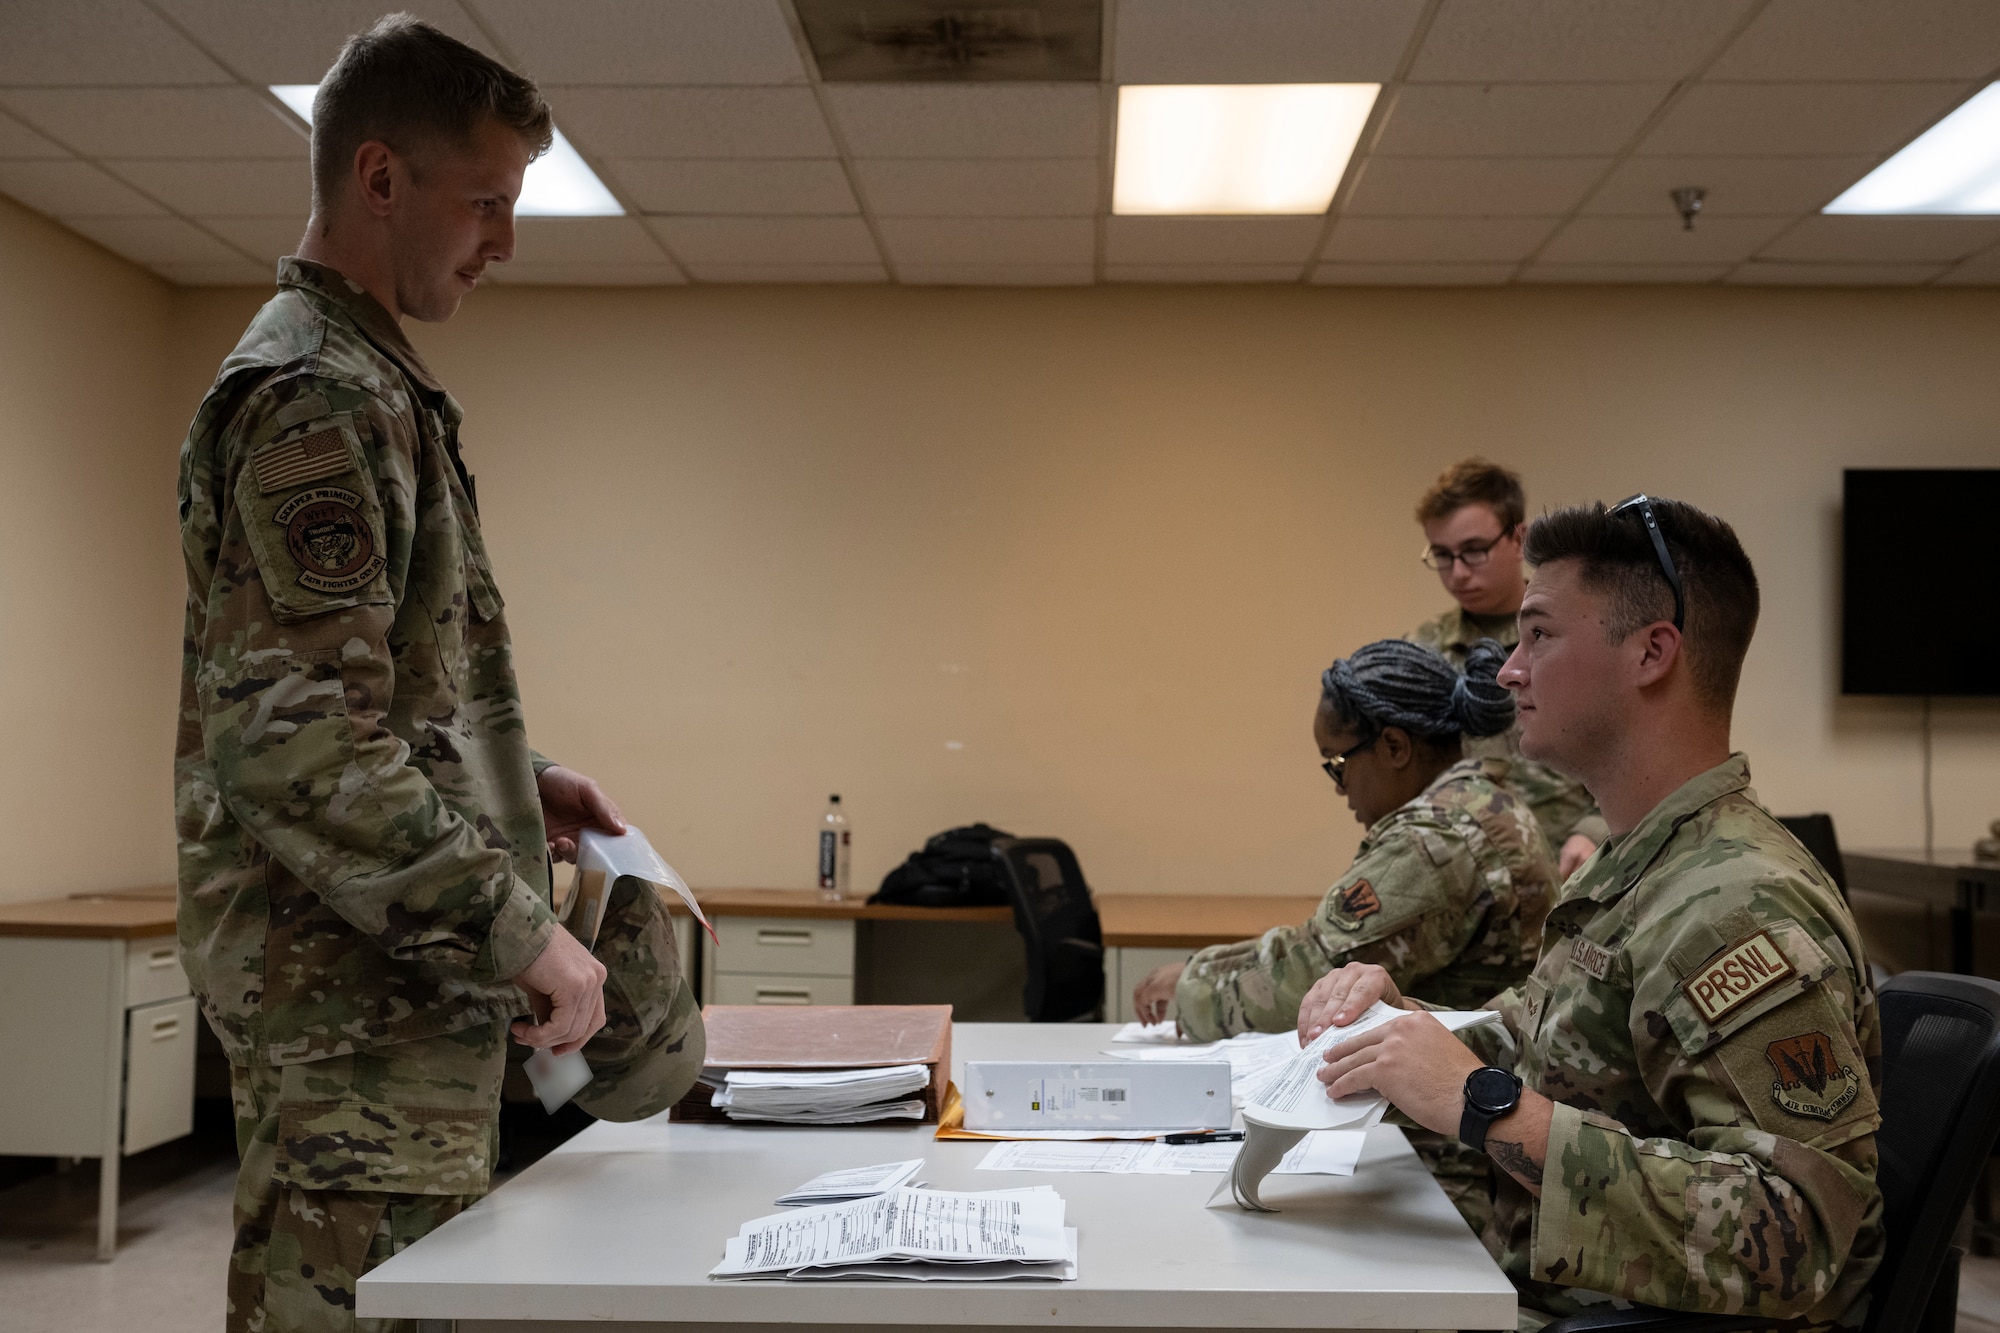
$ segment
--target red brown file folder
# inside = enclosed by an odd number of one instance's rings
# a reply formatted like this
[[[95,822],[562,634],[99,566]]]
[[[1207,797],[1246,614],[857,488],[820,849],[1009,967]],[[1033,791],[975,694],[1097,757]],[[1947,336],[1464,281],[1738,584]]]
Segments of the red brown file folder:
[[[944,1104],[950,1069],[952,1010],[950,1005],[784,1006],[708,1006],[703,1009],[707,1043],[704,1070],[833,1070],[920,1064],[930,1066],[930,1083],[921,1095],[927,1109],[922,1123],[936,1124]],[[670,1112],[675,1121],[727,1122],[727,1114],[709,1104],[713,1089],[699,1082]]]

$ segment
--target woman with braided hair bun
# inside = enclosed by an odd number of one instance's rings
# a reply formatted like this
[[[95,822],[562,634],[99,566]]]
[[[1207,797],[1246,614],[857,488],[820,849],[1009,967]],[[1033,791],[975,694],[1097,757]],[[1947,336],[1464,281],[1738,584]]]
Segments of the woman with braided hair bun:
[[[1537,958],[1541,928],[1558,883],[1553,855],[1529,806],[1506,789],[1507,759],[1463,757],[1462,738],[1503,734],[1514,724],[1513,698],[1496,680],[1507,651],[1491,639],[1472,645],[1462,674],[1436,652],[1402,639],[1368,644],[1325,670],[1312,728],[1325,771],[1366,833],[1347,872],[1327,890],[1318,913],[1301,925],[1276,927],[1257,939],[1205,948],[1183,965],[1167,964],[1144,979],[1133,995],[1142,1022],[1175,1017],[1184,1036],[1205,1042],[1247,1031],[1293,1032],[1303,998],[1320,977],[1348,963],[1375,962],[1387,970],[1403,993],[1453,1009],[1470,1009],[1525,979]],[[1484,1222],[1488,1170],[1481,1154],[1459,1162],[1450,1142],[1418,1142],[1418,1149],[1476,1231]]]

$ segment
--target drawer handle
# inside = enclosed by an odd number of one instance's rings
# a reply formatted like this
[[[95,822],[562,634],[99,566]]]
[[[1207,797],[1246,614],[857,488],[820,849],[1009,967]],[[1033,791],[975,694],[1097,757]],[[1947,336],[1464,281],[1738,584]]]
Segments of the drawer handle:
[[[755,991],[755,1003],[761,1005],[810,1005],[812,1001],[811,990],[802,988],[759,987]]]
[[[147,957],[147,966],[149,970],[162,970],[176,965],[176,949],[172,947],[150,950]]]
[[[809,947],[813,940],[813,931],[806,929],[782,929],[760,928],[755,932],[759,946]]]
[[[177,1036],[180,1030],[180,1018],[177,1016],[155,1017],[150,1024],[151,1039],[155,1041],[169,1040]]]

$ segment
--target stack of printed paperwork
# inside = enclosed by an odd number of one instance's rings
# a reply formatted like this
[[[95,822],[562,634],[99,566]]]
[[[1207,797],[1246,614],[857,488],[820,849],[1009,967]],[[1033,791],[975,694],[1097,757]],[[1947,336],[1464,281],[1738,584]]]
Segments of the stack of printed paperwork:
[[[853,1124],[893,1118],[924,1119],[926,1101],[910,1094],[920,1093],[930,1085],[930,1068],[920,1063],[891,1066],[817,1071],[799,1069],[718,1071],[720,1084],[710,1102],[733,1120],[752,1120],[794,1124]]]
[[[1240,1109],[1273,1071],[1300,1053],[1296,1037],[1293,1033],[1244,1033],[1227,1040],[1200,1044],[1184,1044],[1144,1037],[1128,1037],[1122,1029],[1113,1043],[1125,1043],[1103,1053],[1120,1059],[1153,1062],[1193,1062],[1225,1060],[1231,1065],[1232,1104]],[[1137,1024],[1127,1024],[1127,1029],[1138,1028]],[[1152,1026],[1172,1027],[1171,1023]]]
[[[1076,1229],[1065,1227],[1064,1199],[1049,1187],[974,1193],[935,1191],[903,1187],[886,1194],[764,1217],[747,1223],[726,1244],[724,1259],[708,1276],[722,1281],[767,1278],[848,1280],[870,1278],[928,1281],[1072,1280],[1076,1279]]]
[[[924,1164],[923,1158],[877,1165],[842,1169],[823,1173],[774,1201],[780,1206],[816,1205],[850,1201],[882,1194],[912,1181]]]

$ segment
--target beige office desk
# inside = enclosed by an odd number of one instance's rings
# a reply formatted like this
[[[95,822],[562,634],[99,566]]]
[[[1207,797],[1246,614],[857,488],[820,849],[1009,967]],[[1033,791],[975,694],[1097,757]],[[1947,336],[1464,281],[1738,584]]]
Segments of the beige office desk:
[[[1183,963],[1198,948],[1256,938],[1273,926],[1304,923],[1321,907],[1321,896],[1105,895],[1096,899],[1106,950],[1106,1015],[1122,1023],[1135,1018],[1131,994],[1143,976],[1166,962]]]
[[[1263,1190],[1274,1216],[1203,1206],[1221,1177],[981,1172],[975,1166],[991,1144],[934,1141],[931,1127],[807,1128],[667,1123],[663,1117],[632,1126],[596,1124],[481,1202],[360,1280],[358,1316],[455,1319],[459,1333],[573,1333],[611,1321],[662,1331],[888,1327],[1236,1329],[1512,1329],[1515,1325],[1515,1292],[1396,1130],[1377,1128],[1353,1177],[1273,1177]],[[710,1282],[705,1276],[743,1221],[777,1212],[773,1199],[821,1171],[916,1157],[927,1159],[922,1177],[938,1188],[961,1190],[1051,1185],[1066,1199],[1067,1223],[1079,1230],[1079,1280],[1070,1283]],[[967,1058],[1085,1058],[1102,1049],[1114,1031],[1109,1025],[959,1024],[952,1039],[956,1073]]]
[[[97,1258],[109,1261],[115,1250],[120,1158],[192,1132],[197,1007],[178,961],[172,899],[109,896],[0,905],[0,1014],[0,1067],[8,1071],[0,1101],[0,1153],[101,1159]]]
[[[1974,861],[1963,846],[1926,853],[1921,849],[1842,849],[1850,888],[1944,908],[1950,913],[1951,971],[1963,974],[1975,974],[1972,921],[1973,914],[2000,911],[2000,864]]]

